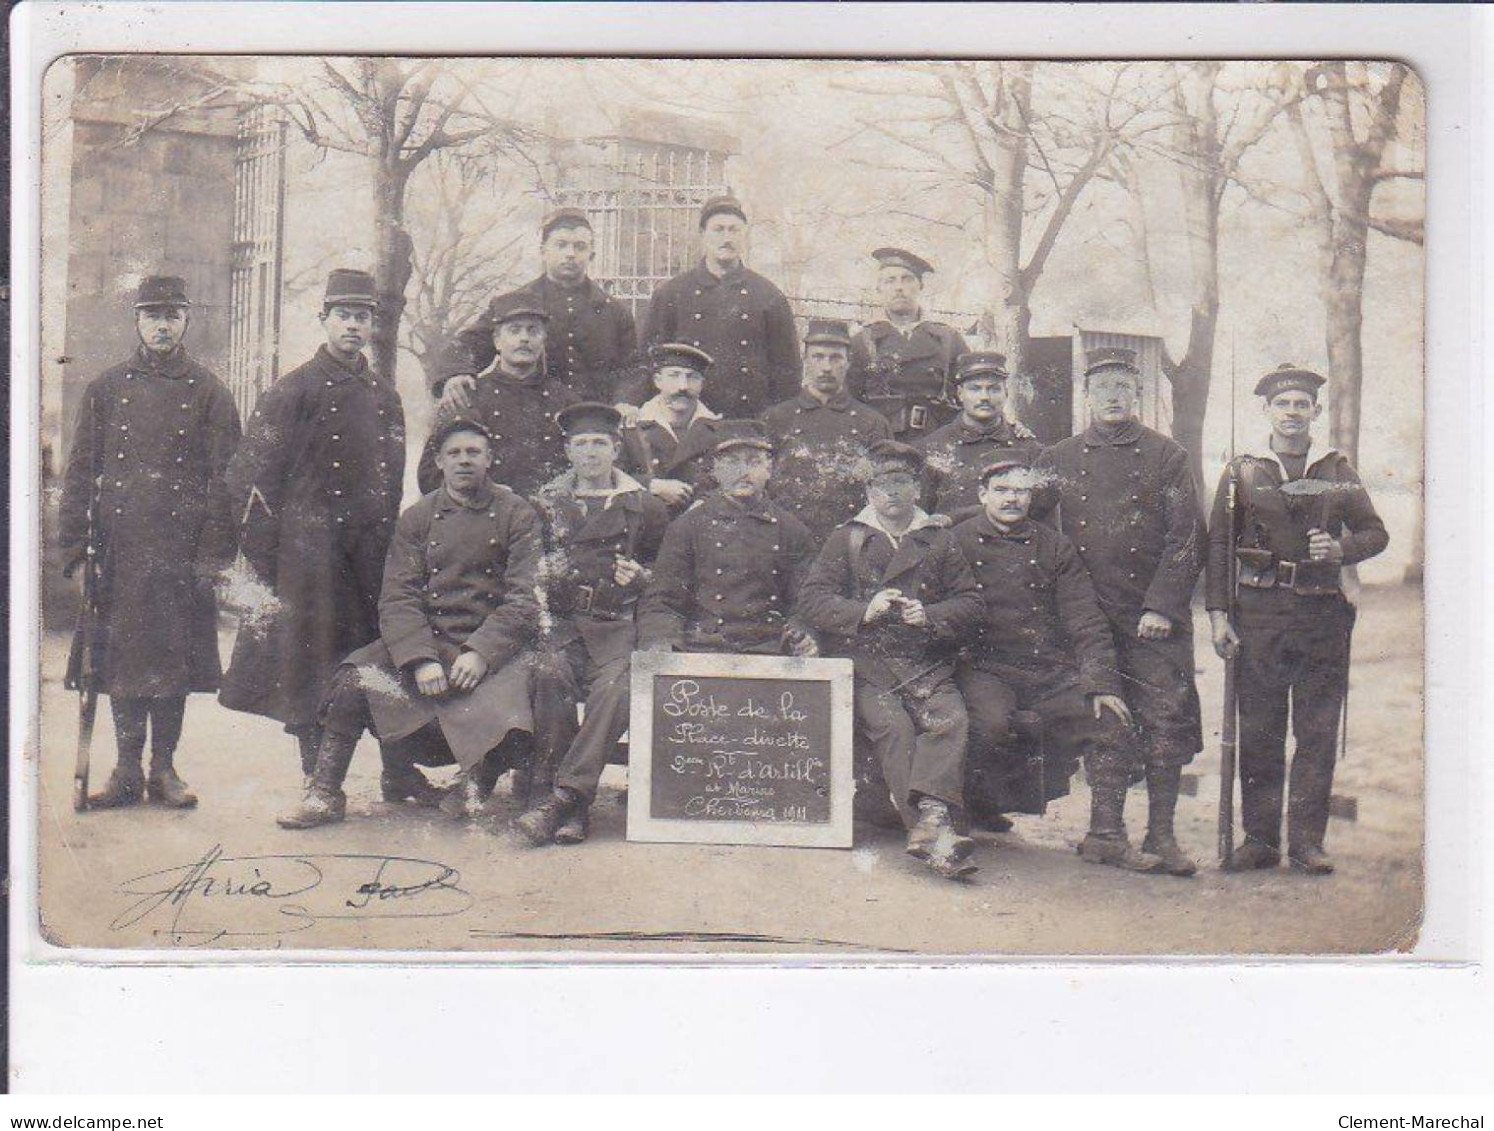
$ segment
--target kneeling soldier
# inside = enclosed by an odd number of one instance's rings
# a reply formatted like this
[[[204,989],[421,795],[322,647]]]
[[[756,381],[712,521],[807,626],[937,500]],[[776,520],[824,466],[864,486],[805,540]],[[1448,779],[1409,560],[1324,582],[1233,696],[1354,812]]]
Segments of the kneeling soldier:
[[[385,796],[411,795],[430,801],[429,790],[400,783],[420,775],[393,745],[433,726],[462,770],[454,795],[459,813],[473,814],[493,785],[504,748],[533,732],[529,665],[524,654],[534,639],[539,613],[534,593],[541,554],[539,522],[530,505],[507,488],[489,481],[491,439],[481,425],[454,419],[434,436],[443,484],[399,517],[385,570],[379,609],[380,639],[346,657],[334,675],[318,718],[323,734],[310,786],[299,808],[278,820],[284,828],[305,828],[342,821],[346,807],[342,785],[362,730],[371,728],[381,741],[385,760]]]
[[[581,403],[560,412],[571,469],[536,495],[534,503],[543,521],[547,556],[543,572],[548,611],[553,619],[535,678],[536,774],[532,786],[546,794],[516,821],[516,828],[533,843],[580,843],[588,833],[588,809],[595,797],[600,776],[629,722],[631,653],[636,646],[635,609],[670,519],[665,504],[615,466],[620,451],[620,413],[604,403]],[[577,700],[585,697],[585,720],[577,727]]]
[[[1334,869],[1323,849],[1355,613],[1342,588],[1341,568],[1379,554],[1389,542],[1385,528],[1348,458],[1331,448],[1315,459],[1310,454],[1311,424],[1323,412],[1319,397],[1323,376],[1286,364],[1257,383],[1272,431],[1266,452],[1238,457],[1227,468],[1215,500],[1209,534],[1206,591],[1214,648],[1223,658],[1239,653],[1238,697],[1241,794],[1245,843],[1231,854],[1230,871],[1273,868],[1279,864],[1283,791],[1287,792],[1288,853],[1293,867],[1309,874],[1328,874]],[[1289,701],[1292,728],[1298,740],[1288,783],[1285,749]],[[1238,557],[1238,594],[1229,593],[1230,553]],[[1235,514],[1227,506],[1231,480],[1235,487]]]
[[[916,448],[887,439],[872,446],[866,506],[854,519],[833,531],[803,587],[799,605],[806,620],[824,635],[827,649],[854,659],[856,717],[910,831],[906,850],[944,876],[959,878],[977,870],[968,860],[975,842],[955,832],[954,818],[961,809],[968,722],[965,706],[954,680],[956,643],[980,626],[984,606],[969,567],[943,525],[917,506],[924,460]]]
[[[986,607],[984,626],[959,671],[959,683],[970,711],[973,748],[983,751],[1005,751],[1013,713],[1022,710],[1037,714],[1042,723],[1047,797],[1058,796],[1082,756],[1092,793],[1091,827],[1078,850],[1086,860],[1144,872],[1161,871],[1165,861],[1129,845],[1122,813],[1135,757],[1130,713],[1122,696],[1110,626],[1100,609],[1088,573],[1069,538],[1028,518],[1035,477],[1023,460],[1000,460],[987,467],[980,495],[984,513],[955,527],[952,534],[971,566]]]
[[[814,559],[815,548],[806,526],[765,496],[772,469],[772,446],[758,420],[721,421],[710,469],[719,490],[672,522],[664,537],[651,581],[639,609],[640,648],[658,651],[740,652],[777,655],[786,649],[804,657],[818,654],[814,637],[793,614],[799,588]]]

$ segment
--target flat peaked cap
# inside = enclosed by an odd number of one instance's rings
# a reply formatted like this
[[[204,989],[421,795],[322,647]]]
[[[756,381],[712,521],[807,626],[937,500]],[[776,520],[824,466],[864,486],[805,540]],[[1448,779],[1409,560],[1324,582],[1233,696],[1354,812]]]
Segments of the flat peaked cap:
[[[666,366],[680,366],[693,369],[703,374],[714,364],[713,358],[706,352],[696,347],[683,343],[670,342],[657,344],[649,348],[649,355],[651,363],[656,370]]]
[[[1017,455],[1005,454],[983,466],[980,479],[982,485],[988,483],[991,478],[1016,470],[1031,471],[1031,464],[1029,460]]]
[[[433,434],[432,441],[434,448],[438,451],[451,436],[460,432],[469,432],[478,434],[491,441],[491,434],[487,427],[478,419],[458,416],[438,424]]]
[[[720,422],[716,429],[716,440],[713,451],[717,455],[739,448],[749,448],[771,453],[774,448],[763,423],[755,419],[734,419]]]
[[[1009,376],[1006,366],[1006,358],[1004,354],[994,351],[972,351],[963,355],[958,359],[952,379],[956,386],[975,376],[996,376],[1004,379]]]
[[[1121,369],[1136,373],[1140,373],[1136,351],[1124,347],[1107,346],[1095,348],[1087,352],[1085,374],[1087,376],[1108,369]]]
[[[1320,388],[1326,383],[1326,379],[1317,373],[1290,363],[1284,363],[1260,378],[1254,389],[1254,394],[1269,399],[1285,391],[1292,390],[1304,391],[1316,399]]]
[[[562,227],[584,227],[591,231],[592,225],[584,210],[573,207],[561,207],[549,213],[544,219],[541,226],[542,240],[547,238],[554,229]]]
[[[884,247],[874,250],[871,254],[881,267],[904,267],[921,277],[926,274],[933,273],[935,269],[927,260],[907,250],[893,247]]]
[[[810,319],[803,341],[805,345],[817,344],[838,345],[849,348],[851,344],[851,336],[848,323],[844,320]]]
[[[490,301],[488,312],[489,323],[495,328],[505,322],[523,317],[535,318],[548,323],[550,316],[533,296],[520,291],[514,291],[497,296]]]
[[[876,441],[868,447],[868,457],[870,466],[869,479],[885,474],[904,473],[919,474],[925,466],[926,460],[924,453],[911,445],[888,439]]]
[[[584,434],[600,434],[617,435],[620,431],[621,413],[613,406],[600,402],[580,402],[562,409],[557,415],[557,422],[565,435],[569,437]]]
[[[699,221],[699,227],[704,228],[712,216],[722,213],[734,214],[746,223],[747,217],[742,204],[734,197],[730,195],[720,195],[710,198],[704,203],[701,209]]]
[[[176,276],[147,276],[140,282],[134,307],[140,309],[159,307],[188,307],[192,305],[186,294],[185,280]]]
[[[375,279],[369,272],[353,269],[335,269],[328,275],[323,305],[349,305],[375,307],[379,306]]]

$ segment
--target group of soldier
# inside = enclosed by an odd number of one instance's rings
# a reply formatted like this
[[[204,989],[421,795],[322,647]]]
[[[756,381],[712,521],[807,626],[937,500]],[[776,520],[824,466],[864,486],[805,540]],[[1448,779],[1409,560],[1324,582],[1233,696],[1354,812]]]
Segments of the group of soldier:
[[[1244,841],[1231,860],[1237,870],[1279,865],[1284,804],[1291,865],[1314,875],[1332,871],[1323,843],[1353,619],[1340,570],[1385,548],[1385,530],[1346,459],[1309,450],[1323,377],[1290,365],[1266,374],[1256,388],[1272,430],[1268,447],[1228,464],[1207,533],[1185,451],[1138,420],[1140,371],[1130,350],[1094,350],[1083,373],[1090,425],[1046,449],[1017,420],[1002,355],[970,350],[954,328],[922,317],[926,260],[896,247],[874,251],[885,316],[853,335],[845,322],[812,319],[801,339],[785,295],[743,263],[748,223],[740,201],[718,196],[700,211],[701,262],[656,289],[640,337],[628,308],[589,279],[593,228],[581,210],[552,212],[540,230],[541,278],[493,300],[481,321],[457,337],[430,389],[438,408],[417,472],[422,498],[401,512],[405,419],[395,386],[364,357],[379,304],[373,277],[355,269],[330,274],[320,315],[327,343],[260,396],[245,430],[225,386],[184,350],[190,303],[180,278],[146,278],[135,303],[140,348],[88,385],[73,434],[63,493],[61,539],[66,570],[84,578],[85,608],[67,678],[110,695],[119,760],[94,807],[197,803],[173,766],[188,692],[217,690],[223,706],[278,720],[299,742],[304,796],[278,824],[302,830],[345,818],[344,778],[365,730],[380,741],[383,797],[475,818],[510,769],[526,807],[513,825],[533,845],[584,841],[599,780],[628,724],[631,655],[638,649],[846,656],[855,662],[856,819],[903,830],[908,852],[949,878],[973,872],[971,831],[1009,829],[1009,814],[1042,812],[1083,763],[1093,799],[1083,858],[1140,872],[1190,875],[1197,869],[1173,834],[1182,769],[1203,746],[1189,610],[1202,571],[1215,650],[1237,662]],[[238,553],[240,625],[228,671],[219,671],[215,588]],[[1149,797],[1146,839],[1133,845],[1123,819],[1128,789],[1143,780]],[[455,784],[439,790],[419,768],[456,763]],[[1286,780],[1288,706],[1298,745]]]

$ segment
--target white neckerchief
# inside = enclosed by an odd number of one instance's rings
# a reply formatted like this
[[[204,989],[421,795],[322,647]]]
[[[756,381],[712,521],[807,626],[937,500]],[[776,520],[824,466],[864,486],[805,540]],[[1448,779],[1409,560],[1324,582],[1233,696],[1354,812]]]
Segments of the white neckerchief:
[[[639,421],[649,421],[664,427],[677,441],[680,437],[670,419],[670,415],[665,405],[664,396],[660,394],[651,398],[640,407],[638,417]],[[721,415],[708,408],[703,402],[697,401],[695,413],[683,427],[687,428],[697,420],[712,420],[719,419]]]
[[[938,527],[942,525],[921,508],[915,508],[914,516],[907,529],[900,534],[896,534],[883,525],[872,504],[867,504],[855,517],[854,521],[870,527],[886,535],[895,548],[899,547],[902,539],[916,530],[931,526]]]

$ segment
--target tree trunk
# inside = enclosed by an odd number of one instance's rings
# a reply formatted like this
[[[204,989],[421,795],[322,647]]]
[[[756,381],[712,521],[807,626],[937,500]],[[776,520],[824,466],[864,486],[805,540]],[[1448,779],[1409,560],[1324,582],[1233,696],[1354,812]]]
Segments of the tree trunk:
[[[375,260],[374,271],[380,306],[372,338],[372,362],[377,372],[391,382],[395,380],[400,325],[406,304],[405,292],[412,273],[412,240],[403,226],[404,194],[407,177],[402,171],[390,168],[388,161],[378,161],[375,170],[376,211],[375,216]]]
[[[1329,268],[1323,279],[1322,296],[1326,313],[1326,341],[1330,378],[1329,401],[1330,442],[1354,464],[1358,463],[1357,447],[1361,415],[1363,356],[1361,328],[1366,254],[1367,225],[1355,217],[1367,215],[1368,192],[1361,192],[1349,208],[1340,208],[1334,217]]]
[[[1023,211],[1027,158],[1025,134],[1017,131],[1000,134],[983,200],[984,244],[986,259],[993,273],[996,292],[993,296],[990,311],[993,334],[999,349],[1006,354],[1009,372],[1030,377],[1028,362],[1030,354],[1030,295],[1021,262]]]

